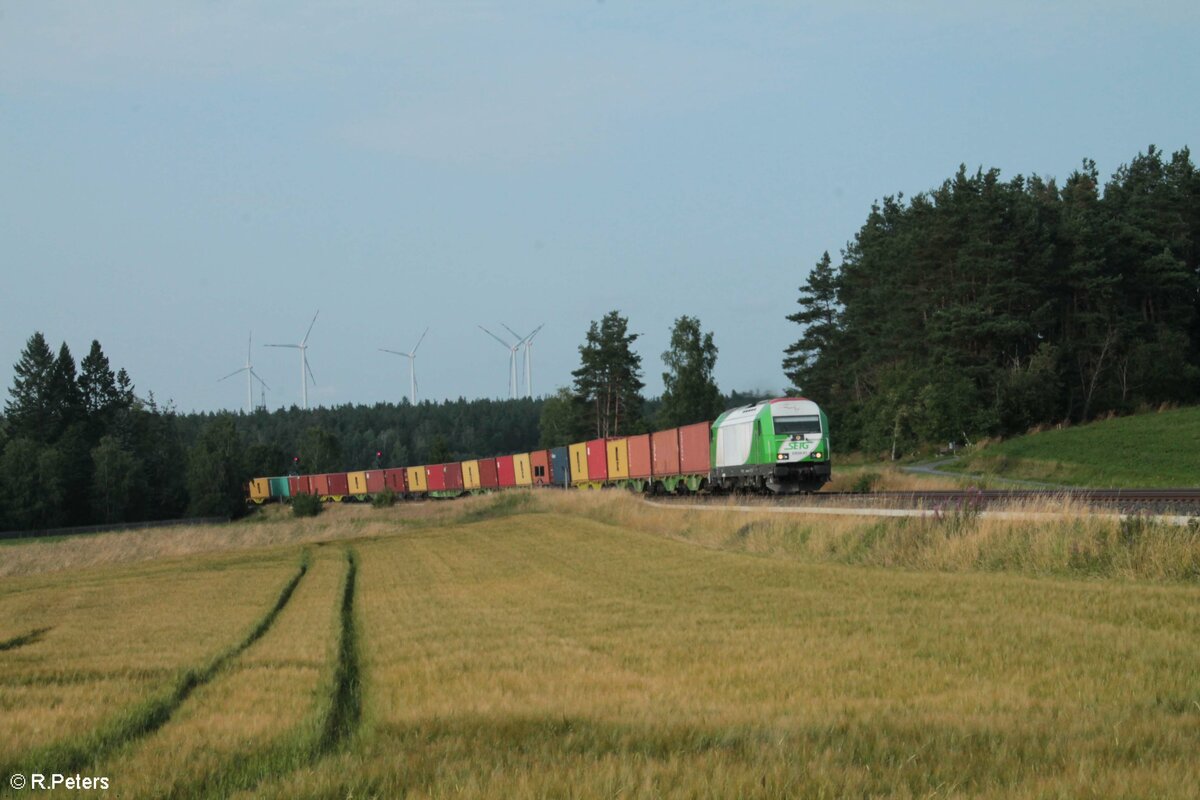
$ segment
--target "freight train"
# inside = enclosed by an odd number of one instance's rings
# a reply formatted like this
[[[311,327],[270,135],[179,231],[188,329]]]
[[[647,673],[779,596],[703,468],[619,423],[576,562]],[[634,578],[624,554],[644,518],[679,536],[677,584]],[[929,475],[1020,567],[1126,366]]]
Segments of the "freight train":
[[[732,409],[711,421],[646,434],[598,439],[524,453],[450,463],[336,473],[255,478],[248,484],[251,503],[284,502],[299,494],[315,494],[330,502],[367,499],[388,490],[402,497],[448,497],[519,487],[601,488],[618,487],[655,494],[670,493],[747,491],[780,494],[815,492],[831,479],[831,460],[827,417],[817,404],[804,398],[776,398]]]

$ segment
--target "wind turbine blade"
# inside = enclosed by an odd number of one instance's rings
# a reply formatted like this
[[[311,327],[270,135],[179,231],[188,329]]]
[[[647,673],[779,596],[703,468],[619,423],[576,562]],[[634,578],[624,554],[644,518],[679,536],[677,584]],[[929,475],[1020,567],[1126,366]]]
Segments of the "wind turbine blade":
[[[299,349],[301,345],[291,344],[266,344],[262,346],[268,347],[285,348]]]
[[[261,385],[270,390],[270,386],[255,372],[251,368],[250,373]]]
[[[225,380],[236,375],[246,371],[249,368],[243,367],[219,379],[217,382],[220,382]]]
[[[544,327],[545,323],[542,323],[530,334],[526,337],[525,341],[527,346],[540,331]]]
[[[429,330],[429,327],[427,327],[412,350],[408,355],[411,357],[415,357],[415,354]]]
[[[487,329],[480,325],[479,328],[497,341],[507,350],[511,350],[512,346],[493,333]]]
[[[518,345],[524,341],[525,337],[524,337],[517,333],[511,328],[505,324],[501,323],[504,328],[518,340]]]
[[[313,327],[319,314],[319,308],[314,316],[312,321],[305,335],[300,344],[300,346],[304,346],[306,343]]]
[[[409,357],[409,353],[400,352],[382,348],[377,348],[382,352],[394,354],[400,356]]]
[[[308,374],[308,376],[314,386],[318,384],[317,383],[311,369],[306,359],[305,361],[305,368]]]
[[[248,337],[247,363],[249,365],[251,362],[252,340],[252,330]]]

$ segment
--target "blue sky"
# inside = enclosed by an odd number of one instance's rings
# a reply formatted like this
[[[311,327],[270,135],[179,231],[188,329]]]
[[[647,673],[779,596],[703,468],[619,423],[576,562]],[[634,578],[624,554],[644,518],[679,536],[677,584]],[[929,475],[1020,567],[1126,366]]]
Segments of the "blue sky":
[[[475,326],[545,327],[534,346],[535,392],[568,384],[588,322],[619,308],[639,333],[648,393],[657,394],[671,322],[680,314],[698,315],[721,349],[716,374],[722,389],[782,388],[781,351],[797,334],[785,318],[812,263],[850,241],[877,197],[928,190],[964,164],[1062,178],[1089,156],[1106,176],[1152,143],[1169,151],[1198,144],[1200,57],[1194,38],[1200,13],[1195,3],[706,3],[556,2],[550,3],[119,2],[91,3],[0,1],[0,362],[11,366],[34,329],[84,355],[92,337],[146,389],[188,411],[243,407],[245,384],[216,379],[242,365],[249,330],[270,408],[300,402],[296,354],[257,345],[298,340],[318,307],[309,356],[317,381],[309,401],[326,405],[396,400],[407,392],[407,363],[376,348],[407,350],[429,325],[417,362],[423,398],[501,396],[507,393],[507,354]]]

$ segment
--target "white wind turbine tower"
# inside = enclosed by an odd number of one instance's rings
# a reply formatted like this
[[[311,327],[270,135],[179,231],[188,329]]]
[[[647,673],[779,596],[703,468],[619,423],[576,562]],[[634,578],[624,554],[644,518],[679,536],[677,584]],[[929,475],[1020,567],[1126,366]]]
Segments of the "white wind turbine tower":
[[[538,326],[533,332],[523,338],[503,322],[502,326],[518,339],[518,347],[523,346],[525,350],[524,363],[524,368],[526,383],[526,394],[529,399],[533,397],[531,376],[532,372],[531,352],[532,342],[534,338],[544,326],[545,322]]]
[[[313,319],[304,337],[299,344],[267,344],[268,347],[291,348],[300,350],[301,381],[302,387],[302,404],[304,409],[308,410],[307,397],[307,388],[309,378],[315,386],[316,382],[306,358],[307,342],[312,329],[319,314],[319,309]]]
[[[220,382],[232,377],[243,372],[247,373],[247,414],[253,413],[253,382],[256,378],[265,388],[269,388],[265,382],[253,369],[251,361],[251,354],[252,332],[248,340],[248,346],[246,364],[241,368],[229,374],[218,380]]]
[[[509,344],[495,334],[480,325],[480,329],[496,340],[506,349],[510,351],[510,375],[509,379],[510,399],[516,399],[518,382],[517,377],[516,356],[517,352],[520,347],[520,341],[516,344]]]
[[[430,328],[427,327],[412,350],[407,353],[403,352],[379,348],[383,352],[389,353],[408,358],[410,361],[410,387],[411,393],[410,400],[411,404],[415,406],[416,402],[417,382],[415,376],[415,358],[416,352]]]

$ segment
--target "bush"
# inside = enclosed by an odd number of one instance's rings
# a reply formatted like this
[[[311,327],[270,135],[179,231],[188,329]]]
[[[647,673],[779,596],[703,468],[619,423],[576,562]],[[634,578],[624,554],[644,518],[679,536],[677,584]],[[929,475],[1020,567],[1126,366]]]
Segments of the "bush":
[[[292,501],[292,506],[293,514],[297,517],[316,517],[322,510],[322,501],[319,496],[310,494],[299,494],[294,497]]]
[[[397,495],[390,487],[386,487],[383,491],[375,494],[372,499],[372,506],[375,508],[389,508],[395,505],[398,499]]]
[[[863,472],[852,486],[851,491],[855,493],[871,493],[875,491],[875,488],[881,479],[881,474],[874,472]]]

